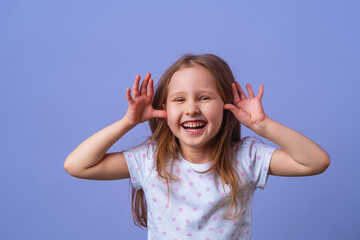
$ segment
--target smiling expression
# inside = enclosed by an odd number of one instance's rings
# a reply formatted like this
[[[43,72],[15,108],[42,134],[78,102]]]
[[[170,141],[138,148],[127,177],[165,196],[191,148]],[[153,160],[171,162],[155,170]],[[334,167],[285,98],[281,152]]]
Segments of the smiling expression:
[[[167,114],[167,122],[173,134],[179,139],[181,151],[191,148],[194,149],[208,150],[210,140],[214,138],[218,132],[221,126],[223,117],[223,109],[224,103],[218,91],[215,79],[205,67],[198,66],[181,69],[174,73],[168,85],[168,92],[165,107]]]

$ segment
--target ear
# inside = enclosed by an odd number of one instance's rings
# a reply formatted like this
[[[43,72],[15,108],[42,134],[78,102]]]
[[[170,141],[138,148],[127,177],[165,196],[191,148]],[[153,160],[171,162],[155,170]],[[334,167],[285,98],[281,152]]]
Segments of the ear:
[[[165,104],[162,104],[162,110],[166,110]]]

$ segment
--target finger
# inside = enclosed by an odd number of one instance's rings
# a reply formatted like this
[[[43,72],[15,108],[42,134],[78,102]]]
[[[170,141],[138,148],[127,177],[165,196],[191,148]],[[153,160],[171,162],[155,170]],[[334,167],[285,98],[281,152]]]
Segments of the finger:
[[[264,86],[262,85],[260,85],[259,90],[257,97],[258,98],[260,98],[260,101],[262,99],[264,91]]]
[[[131,96],[131,92],[130,88],[127,88],[126,91],[126,98],[129,104],[132,104],[133,102],[133,98]]]
[[[153,83],[153,79],[150,79],[148,85],[147,93],[147,97],[151,99],[153,97],[154,91]]]
[[[140,75],[136,75],[136,76],[133,87],[133,97],[135,98],[140,95],[139,90]]]
[[[254,93],[250,84],[246,84],[246,86],[248,93],[249,98],[254,98],[255,97]]]
[[[140,93],[141,95],[145,95],[147,92],[148,82],[151,76],[150,72],[149,74],[148,72],[144,79],[141,85],[140,89]]]
[[[238,82],[236,82],[237,91],[240,93],[240,100],[248,99],[247,98],[245,93]]]
[[[166,120],[167,116],[167,112],[163,110],[154,110],[153,113],[153,117],[161,118],[165,118]]]
[[[231,88],[232,88],[233,100],[234,104],[237,105],[240,101],[239,93],[238,91],[235,83],[232,83]]]
[[[225,110],[228,110],[234,113],[235,110],[236,112],[237,108],[232,104],[225,104],[224,107]]]

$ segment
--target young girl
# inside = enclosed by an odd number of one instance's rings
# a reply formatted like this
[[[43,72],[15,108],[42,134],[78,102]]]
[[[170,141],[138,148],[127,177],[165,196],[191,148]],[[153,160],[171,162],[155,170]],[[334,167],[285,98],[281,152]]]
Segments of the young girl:
[[[79,178],[109,180],[131,178],[133,188],[132,201],[132,208],[135,224],[148,227],[148,239],[194,239],[198,240],[241,239],[250,239],[252,197],[256,188],[264,188],[269,175],[288,176],[305,176],[318,174],[326,170],[330,163],[328,154],[314,142],[301,134],[269,118],[264,112],[261,101],[264,89],[262,84],[256,97],[249,83],[246,87],[249,97],[234,79],[232,72],[226,62],[215,55],[204,55],[185,55],[168,68],[159,81],[154,96],[153,81],[149,72],[140,84],[140,75],[136,76],[132,91],[128,88],[125,94],[130,107],[124,117],[119,121],[98,132],[79,145],[67,158],[64,164],[65,169],[72,175]],[[152,133],[147,142],[139,146],[122,152],[106,153],[108,149],[126,133],[138,124],[148,120]],[[265,145],[253,137],[240,138],[240,123],[249,128],[259,135],[275,143],[280,149]]]

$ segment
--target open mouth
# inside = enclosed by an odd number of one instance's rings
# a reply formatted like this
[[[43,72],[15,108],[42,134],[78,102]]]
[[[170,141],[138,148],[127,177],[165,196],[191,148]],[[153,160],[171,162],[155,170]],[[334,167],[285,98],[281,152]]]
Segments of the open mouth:
[[[188,121],[181,124],[182,126],[187,132],[195,134],[199,133],[203,130],[207,123],[207,122],[199,120],[197,121]]]

